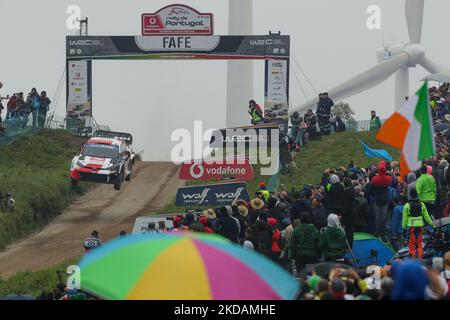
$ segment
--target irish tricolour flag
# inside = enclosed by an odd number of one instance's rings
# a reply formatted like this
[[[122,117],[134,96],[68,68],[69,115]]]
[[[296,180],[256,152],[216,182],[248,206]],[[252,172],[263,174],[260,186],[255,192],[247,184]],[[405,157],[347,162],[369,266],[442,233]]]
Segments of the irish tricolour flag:
[[[429,104],[428,89],[427,81],[423,86],[408,100],[402,108],[397,111],[389,118],[386,121],[379,131],[376,136],[377,140],[402,150],[400,162],[400,172],[402,177],[410,172],[420,168],[422,161],[434,156],[435,152],[435,147],[431,112]]]

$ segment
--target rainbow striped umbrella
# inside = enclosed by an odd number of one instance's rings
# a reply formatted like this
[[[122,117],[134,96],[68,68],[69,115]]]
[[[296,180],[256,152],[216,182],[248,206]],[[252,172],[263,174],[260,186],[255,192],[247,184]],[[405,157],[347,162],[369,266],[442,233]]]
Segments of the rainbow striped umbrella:
[[[299,291],[299,282],[275,263],[261,255],[238,246],[219,236],[194,233],[171,233],[167,234],[152,234],[132,235],[112,241],[86,254],[80,262],[81,276],[80,280],[82,289],[104,299],[159,300],[267,300],[294,299]]]

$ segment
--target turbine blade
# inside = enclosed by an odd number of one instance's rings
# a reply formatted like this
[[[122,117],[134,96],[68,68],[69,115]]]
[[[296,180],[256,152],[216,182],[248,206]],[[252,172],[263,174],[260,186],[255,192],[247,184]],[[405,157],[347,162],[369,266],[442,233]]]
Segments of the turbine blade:
[[[443,74],[450,75],[450,71],[449,69],[438,64],[429,59],[425,56],[420,63],[420,65],[426,69],[426,70],[432,74],[441,73]]]
[[[338,101],[359,93],[371,88],[382,82],[391,76],[392,74],[403,66],[409,64],[409,57],[407,53],[403,52],[387,61],[383,62],[372,68],[352,78],[346,82],[328,91],[329,95],[333,100]],[[318,102],[318,96],[307,104],[294,108],[297,111],[302,112],[309,108],[313,108]]]
[[[420,43],[422,30],[423,20],[424,4],[424,0],[405,0],[405,10],[408,29],[409,35],[410,43]]]

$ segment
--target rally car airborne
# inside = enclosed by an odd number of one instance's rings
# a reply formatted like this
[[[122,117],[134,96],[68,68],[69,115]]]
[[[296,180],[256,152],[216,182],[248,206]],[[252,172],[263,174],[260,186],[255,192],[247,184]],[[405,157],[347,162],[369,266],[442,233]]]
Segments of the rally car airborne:
[[[70,171],[70,176],[73,186],[77,185],[78,181],[86,181],[110,184],[114,184],[115,190],[120,190],[124,180],[130,181],[134,163],[134,154],[131,149],[132,139],[131,134],[106,131],[96,131],[93,138],[89,139],[82,149],[79,155],[75,156],[72,161]]]

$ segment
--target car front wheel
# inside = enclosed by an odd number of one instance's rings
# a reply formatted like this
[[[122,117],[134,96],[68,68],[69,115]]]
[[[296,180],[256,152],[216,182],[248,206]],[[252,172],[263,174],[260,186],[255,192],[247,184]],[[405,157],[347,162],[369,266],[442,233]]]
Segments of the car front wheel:
[[[123,169],[122,171],[117,178],[115,183],[114,184],[114,189],[116,190],[120,190],[124,179]]]

